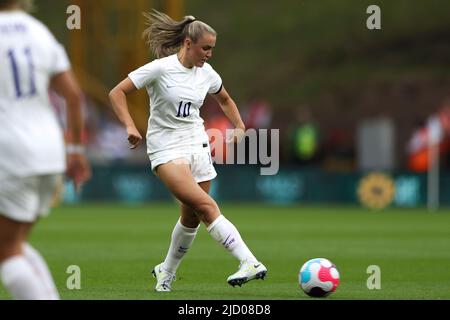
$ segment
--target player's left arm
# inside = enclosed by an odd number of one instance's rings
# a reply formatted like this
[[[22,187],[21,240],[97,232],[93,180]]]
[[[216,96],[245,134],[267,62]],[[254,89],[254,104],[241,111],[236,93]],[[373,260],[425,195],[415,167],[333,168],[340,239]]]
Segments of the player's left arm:
[[[230,137],[225,137],[228,142],[234,141],[232,142],[240,142],[243,137],[244,137],[245,133],[245,126],[235,102],[230,96],[223,85],[219,92],[213,95],[214,99],[218,102],[223,112],[231,122],[234,126],[235,129]]]
[[[222,85],[222,89],[216,94],[212,95],[219,104],[222,110],[227,117],[232,123],[234,125],[235,129],[234,135],[236,136],[235,141],[240,141],[240,137],[244,135],[246,129],[236,104],[223,86]]]

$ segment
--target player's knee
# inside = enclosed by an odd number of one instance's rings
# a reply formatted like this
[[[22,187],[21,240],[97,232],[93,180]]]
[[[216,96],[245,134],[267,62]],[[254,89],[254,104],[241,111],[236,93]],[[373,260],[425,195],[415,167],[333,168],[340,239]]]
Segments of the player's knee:
[[[14,256],[19,255],[22,253],[22,248],[21,244],[13,241],[2,241],[4,242],[0,242],[0,263],[1,263],[9,258]]]
[[[219,210],[217,204],[213,201],[209,201],[207,202],[203,202],[196,204],[195,205],[194,209],[197,214],[202,221],[209,220],[211,216],[215,216],[218,214]]]

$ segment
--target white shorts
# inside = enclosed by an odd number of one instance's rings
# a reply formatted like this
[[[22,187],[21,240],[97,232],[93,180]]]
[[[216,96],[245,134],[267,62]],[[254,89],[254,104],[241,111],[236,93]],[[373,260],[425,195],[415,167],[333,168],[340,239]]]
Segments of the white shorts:
[[[151,165],[152,171],[156,174],[155,169],[160,165],[167,163],[171,161],[180,159],[180,163],[188,163],[190,166],[191,172],[194,179],[197,183],[213,180],[217,175],[217,174],[213,165],[209,147],[209,143],[208,146],[204,148],[204,150],[196,152],[187,152],[170,150],[158,152],[150,156]]]
[[[50,175],[44,175],[19,178],[11,178],[0,181],[0,214],[15,221],[29,223],[34,222],[40,217],[47,216],[58,186],[62,180],[62,174],[54,174]]]

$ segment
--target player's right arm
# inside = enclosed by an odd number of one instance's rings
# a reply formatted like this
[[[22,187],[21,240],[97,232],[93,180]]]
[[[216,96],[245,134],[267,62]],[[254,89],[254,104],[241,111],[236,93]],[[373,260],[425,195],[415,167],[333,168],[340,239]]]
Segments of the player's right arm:
[[[130,114],[127,102],[126,96],[132,92],[138,90],[134,84],[128,76],[114,88],[109,92],[109,98],[115,113],[119,119],[126,128],[131,149],[135,149],[138,145],[142,139],[142,137],[137,128]]]

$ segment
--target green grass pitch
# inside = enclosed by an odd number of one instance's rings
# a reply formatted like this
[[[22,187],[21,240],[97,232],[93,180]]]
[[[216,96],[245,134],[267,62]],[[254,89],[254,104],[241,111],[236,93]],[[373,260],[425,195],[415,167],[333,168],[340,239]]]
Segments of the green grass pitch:
[[[257,204],[222,204],[221,210],[237,227],[254,254],[268,267],[269,273],[265,280],[252,281],[240,287],[233,288],[226,283],[226,278],[237,270],[238,262],[208,235],[203,226],[180,267],[171,293],[154,293],[153,288],[155,283],[150,273],[153,266],[161,262],[165,256],[173,226],[179,216],[176,204],[149,204],[141,206],[123,206],[111,204],[86,205],[55,208],[50,217],[40,222],[31,237],[31,242],[46,258],[63,299],[164,299],[168,300],[211,299],[290,300],[311,299],[299,290],[297,281],[299,267],[310,258],[324,257],[336,264],[341,276],[341,282],[336,292],[325,299],[450,299],[450,214],[444,210],[429,214],[425,209],[392,209],[376,212],[354,207],[330,206],[291,206],[281,207]],[[371,264],[381,267],[381,290],[369,290],[366,285],[369,275],[366,270]],[[81,268],[81,290],[69,290],[65,284],[70,276],[66,271],[72,264]],[[0,284],[0,299],[10,298]]]

